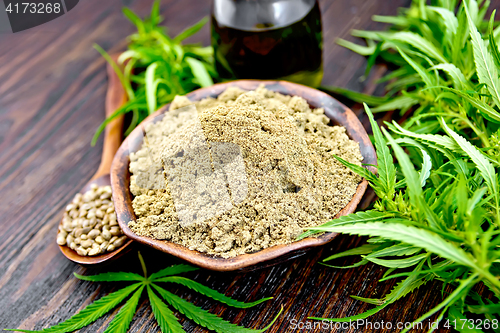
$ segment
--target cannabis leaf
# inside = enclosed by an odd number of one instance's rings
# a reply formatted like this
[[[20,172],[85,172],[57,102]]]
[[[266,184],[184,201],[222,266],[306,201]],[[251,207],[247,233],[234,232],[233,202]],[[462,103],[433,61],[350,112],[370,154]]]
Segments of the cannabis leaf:
[[[373,129],[373,133],[375,142],[375,146],[378,153],[377,157],[379,180],[381,184],[380,187],[384,188],[384,193],[377,193],[380,198],[384,197],[391,200],[394,195],[396,182],[396,171],[394,166],[393,159],[381,132],[371,112],[368,112],[369,117],[370,123]],[[368,106],[364,103],[364,108],[368,111]]]
[[[141,285],[137,291],[135,291],[131,298],[124,304],[118,313],[113,319],[105,331],[105,333],[123,333],[127,332],[134,315],[141,295],[145,285]]]
[[[195,306],[177,296],[154,284],[152,285],[158,292],[170,305],[183,314],[190,318],[198,324],[216,332],[230,332],[239,333],[262,332],[268,329],[273,324],[277,317],[267,326],[260,330],[253,330],[238,326],[224,320],[217,316]]]
[[[359,315],[343,318],[316,318],[311,319],[341,322],[363,319],[383,309],[431,280],[438,280],[451,287],[452,291],[437,305],[415,320],[422,321],[436,314],[439,321],[447,314],[450,320],[456,318],[466,318],[472,314],[485,314],[483,320],[499,320],[500,314],[496,305],[500,300],[500,270],[497,265],[500,261],[500,222],[500,187],[497,166],[479,149],[455,131],[442,118],[438,121],[447,135],[419,134],[406,129],[394,122],[390,127],[393,133],[399,136],[397,140],[382,127],[383,138],[369,108],[366,108],[375,137],[379,168],[379,175],[367,174],[371,185],[380,188],[392,187],[394,182],[380,166],[389,161],[390,153],[387,145],[379,144],[386,140],[397,160],[394,174],[400,178],[393,197],[380,197],[372,210],[351,214],[311,228],[300,237],[323,232],[334,232],[371,237],[366,245],[329,256],[323,262],[329,262],[345,256],[361,256],[361,261],[343,268],[357,267],[371,262],[390,269],[389,273],[382,280],[403,278],[392,291],[380,299],[354,298],[377,306]],[[486,300],[472,291],[473,286],[483,282],[493,293],[492,301]],[[365,176],[368,170],[346,164],[351,170]],[[401,148],[400,143],[407,144],[408,154]],[[416,165],[422,165],[418,173]],[[484,307],[489,302],[493,305]]]
[[[438,69],[442,70],[448,74],[451,78],[456,89],[468,89],[470,88],[469,84],[461,70],[453,64],[449,63],[441,63],[430,68],[433,69]]]
[[[46,333],[53,332],[72,332],[88,325],[92,323],[107,313],[119,304],[128,296],[138,288],[141,286],[137,283],[124,288],[120,290],[107,295],[92,303],[72,317],[65,321],[52,327],[44,329],[39,331],[19,330],[12,329],[11,331],[32,332],[42,332]]]
[[[461,264],[475,268],[477,267],[472,258],[463,250],[444,240],[440,237],[430,232],[413,227],[403,225],[396,223],[385,223],[378,222],[374,223],[359,223],[352,225],[347,225],[327,228],[321,227],[314,228],[313,230],[327,231],[362,235],[379,236],[387,239],[400,241],[424,249],[437,254],[444,258],[452,260]]]
[[[432,6],[427,6],[425,1],[414,0],[409,8],[401,8],[399,17],[374,16],[372,20],[394,24],[388,31],[372,31],[352,30],[351,35],[365,39],[367,47],[351,42],[339,40],[339,44],[368,57],[367,72],[371,69],[376,59],[389,63],[394,69],[378,81],[387,84],[387,93],[384,97],[374,96],[364,96],[352,91],[337,87],[323,87],[327,91],[345,96],[357,102],[364,102],[373,107],[373,112],[400,110],[400,114],[406,114],[407,121],[401,126],[417,134],[432,135],[442,131],[438,119],[443,116],[449,127],[458,134],[478,145],[486,148],[490,147],[489,137],[498,130],[500,123],[500,66],[500,51],[497,46],[500,42],[499,23],[494,20],[495,10],[491,15],[489,22],[483,19],[488,10],[489,2],[479,2],[475,0],[462,1],[457,5],[457,1],[431,1]]]
[[[380,221],[395,215],[388,212],[380,212],[374,211],[362,212],[363,211],[343,216],[325,223],[320,226],[316,227],[305,232],[298,237],[299,240],[309,236],[315,233],[320,230],[317,228],[326,228],[338,226],[346,224],[350,224],[364,222],[376,221]],[[357,171],[353,169],[354,173]]]
[[[325,263],[347,255],[361,255],[361,261],[343,268],[355,267],[372,262],[391,269],[383,280],[404,278],[393,291],[381,299],[357,299],[376,305],[373,309],[352,317],[326,319],[333,321],[346,321],[366,318],[431,280],[439,280],[454,290],[438,305],[416,320],[421,321],[435,314],[440,321],[445,315],[451,320],[468,319],[483,304],[498,304],[500,295],[500,249],[500,189],[498,169],[500,159],[498,134],[500,130],[500,85],[498,76],[500,68],[499,23],[494,21],[494,10],[488,22],[483,21],[490,2],[482,2],[481,7],[476,0],[463,1],[457,6],[457,1],[431,1],[433,6],[427,6],[426,1],[414,0],[409,8],[400,9],[400,15],[393,17],[374,16],[375,21],[393,24],[389,31],[351,31],[353,36],[365,39],[367,47],[341,40],[339,44],[368,57],[367,72],[378,58],[391,64],[394,69],[378,81],[387,84],[387,94],[383,96],[367,96],[337,87],[326,87],[324,89],[373,106],[373,112],[400,110],[406,121],[401,124],[394,121],[387,125],[392,134],[384,130],[385,138],[397,160],[396,171],[397,179],[394,196],[387,196],[383,190],[392,186],[385,174],[384,167],[390,159],[387,143],[378,144],[374,135],[378,159],[378,177],[365,169],[340,161],[353,171],[366,178],[379,198],[370,211],[355,213],[310,229],[300,236],[323,232],[339,232],[370,236],[367,244],[358,249],[353,249],[325,258]],[[493,292],[492,300],[486,300],[470,291],[477,283],[483,283]],[[499,311],[489,308],[483,319],[499,320]],[[378,131],[378,126],[371,121],[374,134]]]
[[[131,295],[107,327],[104,333],[126,333],[129,327],[144,289],[146,289],[153,313],[163,333],[179,333],[184,331],[177,318],[163,300],[190,319],[202,326],[220,333],[237,332],[263,332],[273,325],[281,312],[264,328],[259,330],[244,328],[226,321],[219,317],[188,302],[160,287],[159,283],[171,283],[183,285],[204,295],[231,306],[241,308],[249,308],[271,299],[271,297],[248,303],[237,301],[188,278],[177,276],[177,274],[197,270],[197,268],[182,264],[168,267],[148,276],[144,261],[140,253],[138,254],[144,273],[144,277],[138,274],[126,272],[114,272],[104,273],[92,276],[84,276],[74,273],[75,277],[89,281],[105,281],[109,282],[122,281],[141,281],[107,295],[92,303],[70,318],[59,324],[39,331],[15,329],[6,329],[10,331],[29,332],[41,332],[45,333],[54,332],[64,333],[78,330],[94,322],[113,309]]]
[[[181,324],[177,320],[177,319],[173,313],[153,291],[152,292],[151,286],[147,285],[147,291],[148,295],[151,305],[153,313],[163,333],[171,333],[184,332]]]
[[[498,77],[498,71],[494,63],[493,57],[489,52],[469,13],[469,11],[466,3],[464,1],[464,7],[468,22],[469,29],[473,47],[474,58],[480,83],[485,83],[496,105],[500,107],[500,85]]]

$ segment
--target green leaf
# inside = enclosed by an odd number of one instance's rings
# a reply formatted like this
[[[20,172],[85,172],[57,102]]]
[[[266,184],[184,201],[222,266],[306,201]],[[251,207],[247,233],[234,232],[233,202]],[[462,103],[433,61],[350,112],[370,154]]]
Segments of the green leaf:
[[[396,133],[423,141],[427,142],[431,142],[451,151],[458,152],[462,152],[460,146],[451,138],[446,136],[434,134],[420,134],[409,131],[401,127],[397,122],[393,121],[391,130]]]
[[[489,52],[469,13],[466,2],[464,3],[464,7],[468,20],[468,24],[473,47],[474,58],[476,66],[477,74],[479,78],[479,83],[485,83],[496,105],[500,108],[500,83],[498,77],[498,72],[492,56]]]
[[[127,332],[134,315],[141,295],[144,288],[143,284],[132,296],[122,307],[118,313],[113,319],[107,328],[103,333],[125,333]]]
[[[493,10],[493,11],[490,18],[489,25],[488,34],[489,32],[489,40],[491,51],[497,67],[500,67],[500,52],[497,44],[496,41],[493,28],[494,18],[497,10]]]
[[[375,308],[369,310],[361,314],[356,315],[343,318],[330,318],[312,317],[308,317],[308,319],[315,320],[327,321],[336,322],[356,322],[354,321],[365,319],[370,316],[374,314],[375,314],[389,305],[389,303],[385,303],[385,304],[378,306]]]
[[[376,15],[372,15],[372,20],[376,22],[387,23],[397,25],[407,25],[409,24],[408,20],[404,17],[398,16],[390,16]]]
[[[363,302],[379,306],[385,303],[384,300],[378,299],[367,298],[358,296],[351,295],[350,297],[356,300],[359,300]]]
[[[394,165],[393,158],[377,123],[374,118],[368,106],[364,103],[365,112],[367,113],[372,129],[375,141],[375,145],[377,154],[378,171],[379,177],[379,181],[384,189],[385,191],[385,195],[391,200],[395,193],[396,175],[396,171]]]
[[[322,260],[324,262],[332,260],[343,257],[350,256],[368,254],[381,247],[377,244],[364,244],[364,245],[348,250],[332,255]]]
[[[195,34],[208,22],[208,18],[204,17],[198,22],[192,26],[184,30],[176,36],[173,40],[176,44],[191,36]]]
[[[457,263],[473,268],[477,267],[470,255],[461,248],[451,243],[446,241],[434,233],[429,231],[414,227],[393,223],[370,222],[366,223],[358,223],[351,225],[344,225],[324,227],[322,229],[323,231],[343,233],[371,236],[380,236],[391,240],[404,242],[427,250],[440,256],[454,261]]]
[[[198,60],[194,58],[188,57],[185,58],[185,59],[191,69],[192,72],[198,84],[202,87],[208,87],[212,85],[213,85],[213,83],[212,79],[209,74],[203,63]]]
[[[194,44],[182,45],[180,40],[196,32],[206,20],[205,19],[184,31],[174,40],[167,35],[164,27],[158,25],[161,19],[159,15],[159,1],[155,0],[152,7],[150,16],[143,21],[129,9],[123,9],[124,13],[137,27],[138,32],[129,36],[128,50],[119,57],[119,62],[123,64],[128,59],[122,74],[103,50],[97,47],[99,51],[114,68],[127,93],[128,101],[120,110],[120,114],[132,112],[132,118],[125,134],[129,134],[143,119],[161,106],[172,101],[176,95],[184,95],[202,85],[211,85],[212,78],[219,78],[213,66],[213,47],[204,48]],[[106,123],[101,124],[92,141],[93,146],[110,118],[106,118]],[[196,59],[190,65],[186,58]],[[131,107],[135,103],[141,106],[136,108]],[[196,61],[200,62],[193,65]]]
[[[375,50],[369,57],[367,61],[364,77],[362,77],[363,81],[368,76],[371,70],[375,64],[376,59],[377,59],[380,54],[383,44],[384,43],[378,43],[376,46]]]
[[[393,32],[385,31],[370,31],[354,29],[350,32],[352,36],[367,39],[367,41],[371,40],[376,41],[380,41],[386,38],[390,38],[392,36]]]
[[[399,80],[403,79],[412,73],[409,70],[410,66],[405,66],[400,68],[399,68],[392,71],[376,81],[376,83],[382,83],[387,82],[393,80]]]
[[[379,184],[378,178],[377,178],[375,174],[368,169],[366,168],[353,163],[348,162],[339,157],[335,155],[332,156],[345,166],[352,170],[354,172],[363,177],[373,184],[375,185]]]
[[[458,24],[458,28],[456,33],[453,39],[453,43],[451,47],[452,57],[452,62],[459,65],[463,60],[464,54],[468,54],[464,49],[464,45],[466,41],[467,27],[467,18],[464,11],[461,7],[457,14]]]
[[[478,22],[479,4],[477,1],[478,0],[469,0],[468,3],[468,4],[470,7],[470,16],[475,25],[476,25],[480,22]],[[464,10],[466,9],[464,4]]]
[[[390,134],[383,128],[384,133],[386,136],[394,151],[406,180],[411,203],[415,208],[423,211],[428,221],[431,228],[436,229],[442,229],[436,214],[431,209],[423,197],[423,193],[418,174],[415,169],[408,156],[398,144],[394,140]]]
[[[394,268],[405,268],[413,266],[417,264],[424,259],[428,257],[428,254],[424,253],[418,255],[407,258],[401,259],[392,259],[394,260],[381,259],[376,257],[364,256],[364,258],[372,262],[385,267]]]
[[[445,71],[451,78],[453,82],[456,89],[470,89],[470,86],[468,82],[463,74],[460,69],[455,66],[454,64],[448,63],[441,63],[430,68],[433,69],[439,69]]]
[[[342,269],[348,269],[362,266],[368,263],[369,263],[369,261],[364,259],[354,264],[346,266],[338,266],[327,264],[323,262],[320,263],[320,264],[331,268]]]
[[[272,297],[265,298],[257,301],[247,303],[238,301],[224,295],[216,291],[197,282],[187,278],[176,276],[163,277],[165,278],[156,279],[155,282],[163,282],[180,284],[195,291],[200,293],[213,299],[233,307],[242,308],[248,308],[252,307],[269,300],[274,298]]]
[[[490,304],[490,305],[470,306],[468,306],[469,311],[476,314],[496,314],[500,313],[500,304]]]
[[[160,17],[159,13],[160,9],[160,0],[155,0],[152,6],[150,17],[150,20],[153,25],[155,25],[159,23],[160,21]]]
[[[151,306],[153,312],[156,320],[163,333],[181,333],[185,332],[182,326],[178,321],[178,320],[173,313],[154,292],[149,284],[147,287],[147,291]]]
[[[384,298],[387,303],[393,303],[398,300],[404,297],[426,283],[426,282],[432,278],[432,274],[427,274],[419,278],[419,274],[422,269],[424,263],[422,260],[413,271],[414,274],[410,275],[402,281],[398,282],[392,290]]]
[[[374,53],[377,46],[373,45],[369,46],[364,46],[342,39],[337,39],[337,44],[344,47],[349,49],[352,51],[364,56],[368,56]]]
[[[443,26],[445,27],[446,31],[445,35],[447,40],[452,41],[453,37],[456,33],[458,28],[458,21],[455,15],[452,11],[445,8],[432,6],[425,7],[429,10],[434,12],[438,14],[442,17],[443,21]]]
[[[369,256],[369,258],[373,258],[385,256],[402,256],[411,255],[421,251],[421,248],[417,247],[413,247],[406,244],[397,244],[392,246],[391,246],[375,251],[367,256],[367,260]]]
[[[470,327],[470,323],[467,318],[464,314],[460,312],[457,306],[451,306],[448,312],[447,318],[451,321],[453,326],[458,332],[463,333],[482,333],[484,332],[480,329],[475,329],[473,324],[471,329]],[[457,325],[454,325],[453,322],[457,322]]]
[[[103,273],[95,275],[89,276],[85,276],[75,273],[73,273],[75,277],[81,280],[92,281],[144,281],[145,279],[144,277],[138,274],[129,272],[106,272],[108,273]]]
[[[195,47],[189,48],[187,52],[188,54],[192,54],[201,58],[209,60],[213,57],[214,53],[213,49],[211,46],[208,46],[204,47]]]
[[[334,158],[338,160],[341,163],[352,171],[356,173],[366,179],[370,184],[376,193],[378,195],[382,197],[386,195],[386,191],[382,183],[376,176],[376,175],[366,168],[360,166],[346,161],[339,157],[334,155]]]
[[[118,64],[124,64],[126,60],[137,58],[140,58],[141,56],[142,55],[138,52],[134,50],[127,50],[120,54],[118,58],[117,59]]]
[[[476,190],[473,195],[470,199],[468,199],[466,214],[471,215],[473,210],[474,210],[479,202],[480,202],[487,190],[487,188],[485,187],[481,187]]]
[[[472,287],[472,283],[477,277],[477,275],[471,275],[468,279],[460,282],[460,284],[447,298],[432,309],[414,321],[415,322],[420,322],[428,318],[442,309],[446,307],[446,308],[450,306],[455,301],[460,298],[465,296],[470,288]],[[401,332],[408,332],[410,329],[406,329]]]
[[[54,332],[72,332],[88,325],[92,323],[107,313],[119,304],[129,295],[142,285],[138,283],[124,288],[115,292],[109,294],[90,304],[73,316],[65,321],[49,328],[37,331],[25,330],[10,329],[11,331],[30,332],[41,332],[45,333]]]
[[[463,98],[467,100],[471,105],[478,109],[479,112],[487,119],[496,123],[500,123],[500,113],[487,104],[481,100],[477,98],[471,96],[461,91],[455,89],[443,87],[443,88],[451,91]]]
[[[351,224],[365,222],[381,221],[387,218],[394,216],[394,214],[387,212],[381,212],[372,210],[365,212],[361,211],[334,219],[319,226],[315,227],[308,228],[309,230],[300,235],[297,240],[302,239],[316,233],[323,232],[328,228],[346,224]]]
[[[148,66],[145,73],[145,80],[146,98],[149,114],[155,113],[156,109],[156,104],[157,100],[156,93],[158,85],[158,81],[155,78],[155,72],[158,66],[157,61]]]
[[[94,146],[98,139],[100,134],[104,131],[105,127],[115,118],[132,110],[143,109],[147,109],[147,105],[143,103],[139,100],[135,100],[127,103],[119,108],[103,121],[96,131],[92,139],[91,144],[93,146]]]
[[[198,270],[199,268],[193,266],[182,264],[177,265],[171,266],[154,273],[149,276],[149,280],[154,281],[158,279],[166,276],[175,275],[187,272],[194,271]]]
[[[140,34],[144,34],[145,32],[144,24],[140,17],[139,17],[132,11],[128,8],[127,7],[123,7],[122,11],[124,15],[125,16],[137,27],[138,31]]]
[[[330,94],[334,93],[335,94],[341,95],[353,101],[360,103],[366,103],[371,106],[375,105],[379,105],[386,102],[388,99],[388,97],[383,97],[373,96],[346,89],[340,87],[332,86],[320,86],[320,90],[322,90]]]
[[[406,99],[402,99],[397,103],[401,105],[401,110],[407,110],[414,105],[414,101],[417,105],[421,98],[415,98],[415,95],[404,94],[408,90],[421,85],[422,81],[418,74],[414,73],[388,83],[386,89],[393,93],[400,91],[404,95],[395,98],[402,97],[406,97]]]
[[[424,68],[419,64],[415,62],[399,48],[397,48],[398,51],[408,64],[410,64],[420,76],[426,85],[428,87],[432,87],[435,85],[434,80],[429,73],[428,74],[425,68]]]
[[[350,317],[339,319],[328,319],[326,320],[343,322],[351,320],[363,319],[379,311],[388,305],[407,295],[408,293],[412,292],[419,287],[424,284],[430,279],[431,275],[429,274],[421,278],[418,278],[418,274],[414,274],[409,276],[395,285],[391,292],[385,295],[383,300],[379,300],[373,299],[373,301],[384,302],[381,306],[370,310],[362,314]],[[424,263],[422,260],[413,271],[418,272],[421,270]]]
[[[185,332],[173,313],[154,292],[153,287],[171,304],[179,311],[203,326],[218,332],[262,332],[267,329],[275,322],[281,311],[268,326],[261,330],[247,329],[230,323],[204,310],[193,305],[153,284],[151,278],[144,278],[135,273],[111,272],[90,276],[82,276],[75,273],[76,277],[92,281],[133,281],[138,280],[142,281],[105,296],[91,304],[77,314],[64,322],[50,328],[38,331],[11,329],[11,331],[64,333],[74,331],[88,325],[104,315],[133,293],[132,297],[125,303],[106,329],[104,333],[125,333],[129,328],[137,308],[142,292],[146,288],[154,315],[162,331],[168,333],[176,333]],[[160,282],[167,282],[180,284],[231,306],[246,308],[257,305],[269,299],[268,298],[249,303],[236,301],[196,282],[185,278],[168,275],[196,270],[197,268],[186,265],[175,265],[159,271],[151,276]],[[147,276],[147,270],[142,256],[138,253],[144,275]]]
[[[432,268],[434,269],[420,270],[416,270],[409,272],[405,272],[394,274],[388,275],[384,275],[384,277],[378,281],[384,281],[396,278],[408,276],[414,276],[418,277],[424,274],[428,277],[433,277],[433,274],[428,274],[431,273],[437,273],[436,275],[445,271],[448,269],[457,268],[461,266],[457,264],[451,264],[451,260],[444,260],[433,266],[437,266],[441,265],[443,267]],[[446,264],[441,264],[444,263]]]
[[[427,21],[427,14],[425,9],[426,7],[426,1],[424,0],[417,0],[417,2],[419,6],[419,11],[420,17],[421,17],[423,21]]]
[[[423,158],[423,162],[421,171],[419,172],[419,176],[421,187],[425,187],[427,179],[429,178],[432,167],[432,164],[431,159],[429,155],[425,150],[421,149],[422,154]]]
[[[195,322],[199,325],[215,331],[219,333],[226,333],[231,332],[238,333],[263,332],[272,326],[281,312],[274,319],[269,325],[262,329],[258,330],[250,329],[236,325],[224,320],[216,315],[212,314],[207,311],[195,306],[181,298],[154,284],[152,284],[153,288],[174,308]]]
[[[402,32],[397,32],[392,35],[391,39],[411,45],[419,50],[424,54],[429,56],[441,62],[446,63],[447,61],[440,50],[434,46],[431,42],[419,35],[413,32],[401,31]]]
[[[363,319],[379,311],[388,305],[404,297],[409,293],[414,291],[424,284],[430,279],[432,275],[428,274],[421,278],[418,278],[418,274],[412,274],[403,280],[397,283],[391,291],[390,293],[386,294],[382,300],[379,299],[363,299],[365,302],[369,300],[371,304],[379,303],[383,304],[360,315],[337,319],[324,319],[330,321],[339,322],[354,321],[359,319]],[[413,271],[417,273],[421,270],[424,263],[422,260]],[[316,319],[323,319],[321,318],[313,318]]]
[[[400,109],[404,109],[404,110],[408,109],[414,105],[418,104],[419,100],[414,98],[410,96],[402,95],[403,96],[398,96],[391,99],[389,101],[379,105],[376,107],[372,108],[372,112],[378,112],[391,111]]]
[[[129,81],[125,80],[122,70],[120,68],[106,51],[96,44],[94,44],[94,48],[99,52],[112,67],[117,75],[122,85],[126,92],[129,99],[132,100],[134,97],[134,93],[131,86]]]
[[[463,150],[472,160],[479,170],[492,194],[498,194],[498,181],[496,175],[495,170],[493,166],[485,157],[481,152],[468,141],[449,128],[441,118],[441,123],[446,132],[450,135]]]

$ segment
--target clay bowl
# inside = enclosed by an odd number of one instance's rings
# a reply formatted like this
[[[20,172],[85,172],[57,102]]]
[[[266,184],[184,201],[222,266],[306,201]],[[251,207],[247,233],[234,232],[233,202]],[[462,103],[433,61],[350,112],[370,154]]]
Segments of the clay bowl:
[[[125,139],[115,156],[111,169],[111,182],[116,213],[119,224],[125,234],[130,238],[182,259],[192,264],[208,269],[218,271],[251,270],[266,267],[301,255],[309,248],[326,244],[334,239],[338,235],[334,233],[326,233],[318,237],[311,237],[286,245],[275,246],[253,253],[241,255],[227,259],[213,256],[189,249],[181,245],[170,242],[139,236],[132,232],[127,223],[135,218],[131,202],[132,196],[129,190],[130,175],[129,170],[129,152],[136,152],[142,145],[143,135],[142,128],[138,127]],[[215,85],[194,91],[187,95],[190,100],[197,101],[207,97],[216,97],[228,87],[236,86],[246,90],[253,90],[263,83],[267,89],[287,95],[304,97],[313,108],[323,107],[327,116],[332,120],[332,124],[342,125],[346,128],[348,136],[359,143],[361,152],[364,158],[364,163],[375,165],[377,161],[375,151],[365,130],[359,120],[352,111],[332,97],[315,89],[301,85],[283,81],[240,80]],[[364,178],[359,184],[356,192],[351,201],[337,214],[336,218],[354,212],[368,185]],[[161,119],[161,115],[168,111],[169,105],[166,105],[144,120],[143,125]]]

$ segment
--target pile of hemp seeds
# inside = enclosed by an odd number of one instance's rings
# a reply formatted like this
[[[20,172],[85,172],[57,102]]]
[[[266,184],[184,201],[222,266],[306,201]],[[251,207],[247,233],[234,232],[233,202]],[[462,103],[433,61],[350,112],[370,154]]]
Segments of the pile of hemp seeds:
[[[59,226],[57,238],[57,245],[66,246],[76,251],[81,256],[94,256],[113,251],[124,245],[127,239],[123,234],[118,224],[112,199],[111,186],[99,186],[93,183],[90,189],[83,194],[77,193],[70,204],[67,205],[65,211],[62,222]]]

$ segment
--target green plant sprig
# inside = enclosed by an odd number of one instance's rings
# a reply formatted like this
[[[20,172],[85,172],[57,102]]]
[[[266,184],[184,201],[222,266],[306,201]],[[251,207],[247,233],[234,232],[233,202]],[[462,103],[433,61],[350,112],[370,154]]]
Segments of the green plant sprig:
[[[309,229],[301,237],[323,232],[336,232],[371,237],[365,245],[325,258],[324,263],[350,255],[361,255],[362,260],[350,267],[374,263],[390,269],[382,280],[401,278],[392,291],[380,299],[354,298],[377,306],[362,314],[345,318],[327,318],[332,321],[345,321],[363,319],[377,312],[432,280],[438,280],[451,287],[453,291],[440,303],[415,321],[422,321],[436,314],[439,320],[447,315],[449,320],[468,317],[480,313],[489,321],[500,319],[500,309],[497,305],[500,299],[500,216],[499,212],[500,178],[497,168],[484,153],[450,128],[442,118],[438,121],[446,135],[419,134],[404,129],[395,122],[387,126],[400,137],[396,140],[387,130],[379,128],[366,104],[365,108],[371,122],[377,154],[378,176],[369,170],[349,163],[337,157],[340,162],[368,180],[379,198],[372,210],[348,215]],[[471,289],[480,283],[486,285],[494,295],[494,300],[483,299]],[[393,164],[390,146],[398,162]],[[409,155],[404,151],[402,145],[408,150]]]
[[[218,75],[213,65],[213,47],[205,47],[195,44],[182,44],[185,39],[197,33],[208,22],[207,17],[190,27],[189,27],[173,38],[168,35],[165,28],[159,25],[162,19],[159,13],[159,0],[155,0],[150,15],[143,20],[125,6],[122,13],[137,27],[137,32],[129,36],[128,50],[122,53],[118,59],[118,65],[99,45],[94,45],[97,51],[111,64],[118,76],[125,90],[128,100],[125,104],[118,109],[99,126],[92,140],[92,145],[94,145],[107,124],[118,116],[129,112],[133,112],[132,120],[125,134],[129,133],[146,117],[154,112],[161,106],[171,102],[176,95],[183,95],[200,87],[205,87],[213,85],[213,79],[218,80]]]
[[[161,287],[158,283],[168,283],[179,284],[229,306],[240,308],[247,308],[255,306],[271,299],[271,297],[248,303],[237,301],[188,278],[177,276],[179,274],[197,270],[197,268],[182,264],[168,267],[148,276],[143,257],[138,253],[144,276],[135,273],[125,272],[114,272],[104,273],[92,276],[84,276],[74,273],[78,279],[97,282],[115,282],[122,281],[133,282],[133,284],[107,295],[92,303],[67,320],[52,327],[36,331],[32,330],[10,329],[5,330],[24,332],[63,333],[76,331],[94,322],[112,310],[128,298],[120,310],[107,327],[104,333],[125,333],[128,329],[136,311],[137,306],[142,294],[146,290],[154,316],[162,332],[175,333],[185,332],[178,320],[169,307],[170,306],[201,326],[219,333],[240,333],[263,332],[272,326],[282,311],[265,327],[259,330],[249,329],[230,323],[217,316],[190,303]]]
[[[373,16],[374,21],[393,24],[388,31],[369,31],[353,30],[351,35],[364,39],[368,46],[364,46],[340,39],[339,44],[369,58],[365,76],[369,73],[377,58],[396,66],[395,70],[378,81],[387,84],[388,91],[385,97],[368,96],[352,91],[336,87],[323,87],[328,91],[343,95],[357,102],[365,102],[372,107],[373,112],[400,110],[400,115],[409,111],[413,114],[402,126],[417,133],[437,133],[442,130],[438,120],[443,116],[451,129],[477,145],[488,148],[493,146],[491,137],[500,128],[500,82],[498,77],[500,62],[500,27],[498,22],[494,21],[495,9],[489,20],[484,20],[490,1],[463,0],[457,8],[457,0],[433,0],[430,5],[420,0],[414,0],[409,8],[400,8],[398,16]]]

